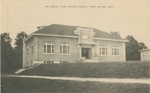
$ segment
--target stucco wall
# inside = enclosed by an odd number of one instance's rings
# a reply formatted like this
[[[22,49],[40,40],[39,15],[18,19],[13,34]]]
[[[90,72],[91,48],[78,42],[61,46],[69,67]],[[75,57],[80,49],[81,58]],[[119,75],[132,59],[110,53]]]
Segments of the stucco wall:
[[[51,37],[47,37],[37,36],[39,37],[35,37],[34,40],[34,48],[35,46],[34,51],[35,51],[34,60],[39,61],[70,61],[75,62],[77,60],[78,56],[77,43],[77,39],[69,38],[65,38]],[[54,43],[54,54],[44,54],[44,42],[48,42],[49,41],[53,41]],[[66,55],[64,55],[60,54],[60,43],[62,42],[66,42],[70,44],[70,54]]]
[[[105,61],[103,62],[107,61],[111,61],[110,62],[114,61],[114,62],[118,61],[123,62],[126,60],[125,57],[126,53],[125,55],[125,43],[123,42],[107,41],[95,40],[94,41],[98,43],[100,43],[96,45],[95,48],[95,56],[98,57],[98,60],[99,58],[100,62]],[[102,44],[107,45],[107,55],[100,55],[99,44]],[[118,45],[119,47],[119,55],[112,55],[112,47],[111,46],[114,45]]]
[[[150,61],[150,50],[148,51],[141,51],[141,61]]]
[[[32,54],[31,49],[32,44],[34,47],[34,43],[32,42],[34,42],[34,38],[30,38],[30,40],[29,40],[25,43],[23,44],[25,44],[24,47],[24,54],[23,55],[25,56],[23,62],[23,67],[27,67],[31,66],[34,59],[34,51]],[[27,46],[29,49],[28,55],[27,52]]]
[[[78,39],[76,38],[71,38],[57,37],[35,36],[31,38],[25,43],[25,50],[24,54],[25,56],[23,65],[25,66],[23,67],[30,66],[31,66],[33,61],[64,61],[77,62],[78,59],[81,55],[81,47],[78,47],[81,45],[78,45]],[[113,41],[109,41],[99,40],[95,39],[97,40],[94,40],[94,43],[98,43],[91,47],[93,46],[94,52],[94,57],[91,58],[97,57],[98,58],[100,62],[110,61],[110,62],[114,61],[114,62],[118,61],[123,62],[125,61],[125,44],[126,43],[117,41],[118,42]],[[60,43],[62,42],[66,42],[70,44],[70,54],[68,55],[61,55],[60,52]],[[51,42],[49,41],[53,41],[54,45],[54,54],[44,54],[44,42]],[[102,44],[107,45],[107,54],[106,56],[100,55],[100,49],[99,45]],[[118,45],[119,47],[119,55],[112,55],[112,45]],[[27,45],[29,48],[29,53],[27,56]],[[32,51],[31,48],[33,44],[33,53],[30,51]],[[84,47],[83,44],[82,47]],[[92,52],[91,54],[93,54]]]

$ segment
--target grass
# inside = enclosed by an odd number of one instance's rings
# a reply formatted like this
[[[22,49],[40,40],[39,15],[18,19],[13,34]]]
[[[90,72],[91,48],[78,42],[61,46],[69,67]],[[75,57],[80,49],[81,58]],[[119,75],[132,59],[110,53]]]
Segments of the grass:
[[[68,81],[54,80],[38,79],[20,78],[2,78],[2,85],[1,89],[2,93],[149,93],[150,91],[149,89],[150,85],[146,84],[129,84],[111,83],[104,83],[86,82]]]
[[[26,70],[19,74],[26,75],[34,75],[51,76],[59,76],[76,77],[87,77],[104,78],[150,78],[150,74],[149,73],[150,69],[150,65],[149,62],[121,62],[123,63],[116,62],[106,63],[102,62],[104,63],[75,63],[57,64],[42,64],[34,68]]]
[[[2,71],[1,69],[1,74],[14,74],[17,70],[18,69],[14,69],[12,70]]]

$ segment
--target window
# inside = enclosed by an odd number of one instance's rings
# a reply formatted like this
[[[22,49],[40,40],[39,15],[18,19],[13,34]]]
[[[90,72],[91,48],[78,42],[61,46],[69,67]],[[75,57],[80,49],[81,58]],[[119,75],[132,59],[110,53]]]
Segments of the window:
[[[31,50],[32,55],[33,53],[33,45],[32,43]]]
[[[69,63],[69,61],[60,61],[60,63]]]
[[[107,55],[107,45],[102,45],[101,43],[100,48],[100,55]]]
[[[70,48],[70,44],[65,42],[61,42],[60,47],[60,54],[69,54],[70,50],[69,52]]]
[[[44,45],[44,53],[47,54],[54,54],[54,43],[52,42],[45,42]]]
[[[112,55],[119,55],[119,46],[115,45],[112,45]]]
[[[28,61],[27,63],[27,68],[28,66]]]
[[[27,46],[26,50],[27,48],[27,55],[29,55],[29,47]]]

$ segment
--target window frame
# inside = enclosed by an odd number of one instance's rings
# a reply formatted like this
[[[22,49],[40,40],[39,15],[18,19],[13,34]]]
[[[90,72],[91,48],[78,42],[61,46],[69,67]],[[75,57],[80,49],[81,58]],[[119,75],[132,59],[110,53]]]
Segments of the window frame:
[[[70,43],[66,42],[60,42],[60,55],[70,55]],[[64,53],[64,51],[65,51],[65,52]]]
[[[48,42],[44,42],[43,49],[44,49],[43,53],[46,54],[55,54],[55,47],[54,42],[50,41]],[[48,49],[48,47],[49,47],[49,48]]]
[[[118,45],[111,45],[111,52],[112,56],[119,56],[120,54],[120,50]]]
[[[108,48],[106,44],[100,44],[99,47],[99,55],[102,56],[108,56]]]

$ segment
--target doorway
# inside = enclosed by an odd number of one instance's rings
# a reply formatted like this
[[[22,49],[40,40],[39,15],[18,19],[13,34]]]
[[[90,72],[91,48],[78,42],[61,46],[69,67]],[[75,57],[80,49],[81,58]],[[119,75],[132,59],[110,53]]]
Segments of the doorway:
[[[82,57],[85,57],[85,59],[90,59],[90,50],[92,49],[88,48],[82,48],[81,54],[82,52]]]

